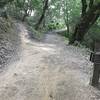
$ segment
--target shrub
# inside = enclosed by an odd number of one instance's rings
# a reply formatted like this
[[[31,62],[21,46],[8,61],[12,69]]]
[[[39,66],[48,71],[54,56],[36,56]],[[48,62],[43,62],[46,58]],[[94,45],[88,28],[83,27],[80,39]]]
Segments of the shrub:
[[[61,29],[65,27],[65,25],[57,22],[51,21],[47,26],[49,31],[50,30]]]
[[[86,46],[87,47],[92,48],[92,43],[93,45],[94,40],[100,40],[100,26],[96,24],[89,30],[89,32],[85,35],[84,40],[82,44]]]
[[[33,26],[27,25],[27,28],[29,32],[30,37],[37,40],[41,40],[43,36],[43,33],[36,30],[35,30]]]

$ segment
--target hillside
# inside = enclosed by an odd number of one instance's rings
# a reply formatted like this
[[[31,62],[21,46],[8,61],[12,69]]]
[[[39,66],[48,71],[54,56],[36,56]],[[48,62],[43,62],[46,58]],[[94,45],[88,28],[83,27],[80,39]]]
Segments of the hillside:
[[[18,55],[14,53],[16,52],[16,49],[17,51],[19,47],[18,47],[20,40],[19,36],[17,32],[18,30],[16,26],[15,28],[15,24],[14,26],[13,22],[10,21],[10,18],[9,20],[5,20],[5,19],[0,17],[0,70],[2,67],[3,69],[5,65],[6,67],[6,63],[7,65],[10,60],[11,60],[12,56]]]

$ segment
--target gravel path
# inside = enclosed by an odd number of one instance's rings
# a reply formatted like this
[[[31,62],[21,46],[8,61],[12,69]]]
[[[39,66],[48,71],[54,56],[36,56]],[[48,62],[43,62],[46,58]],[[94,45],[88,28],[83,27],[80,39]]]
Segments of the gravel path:
[[[32,41],[28,38],[28,33],[24,25],[20,24],[18,26],[20,27],[21,47],[22,53],[21,51],[20,59],[12,63],[9,67],[7,71],[0,74],[0,100],[100,100],[100,92],[89,85],[90,75],[91,64],[88,60],[88,56],[86,51],[85,49],[81,49],[77,47],[71,46],[66,46],[66,44],[63,37],[60,36],[55,34],[47,34],[42,42]]]

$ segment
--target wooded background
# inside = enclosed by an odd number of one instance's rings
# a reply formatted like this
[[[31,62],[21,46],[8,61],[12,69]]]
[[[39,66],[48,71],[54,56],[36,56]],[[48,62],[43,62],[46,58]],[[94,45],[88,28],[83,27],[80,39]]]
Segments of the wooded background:
[[[62,29],[66,29],[68,30],[64,33],[65,35],[69,40],[69,44],[72,44],[76,42],[77,41],[86,46],[87,47],[91,47],[91,44],[92,46],[94,40],[96,39],[100,40],[100,17],[99,19],[100,13],[100,0],[0,0],[0,16],[7,19],[8,17],[25,22],[30,25],[30,27],[34,29],[35,30],[44,30],[46,31]]]

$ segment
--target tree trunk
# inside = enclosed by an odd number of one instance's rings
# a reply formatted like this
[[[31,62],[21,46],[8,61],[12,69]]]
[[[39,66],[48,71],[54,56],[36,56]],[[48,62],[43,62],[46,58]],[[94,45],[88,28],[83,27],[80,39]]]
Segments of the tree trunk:
[[[29,14],[29,12],[27,10],[26,8],[25,13],[22,18],[22,22],[24,22],[26,18]]]
[[[48,8],[48,1],[50,0],[45,0],[45,3],[43,8],[43,12],[37,24],[36,25],[35,29],[38,30],[39,27],[43,20],[45,16],[46,11]]]
[[[100,65],[98,64],[94,64],[94,69],[93,74],[92,81],[91,85],[96,87],[97,85],[98,87],[99,82],[100,70]]]
[[[86,14],[87,4],[86,0],[81,0],[82,4],[82,16],[84,16]]]
[[[90,8],[93,6],[94,0],[90,0],[89,7]]]
[[[69,18],[68,20],[69,16],[67,13],[67,20],[64,18],[67,29],[67,33],[68,35],[70,31],[69,24]]]
[[[70,32],[69,27],[69,14],[68,10],[69,12],[69,7],[66,1],[66,5],[67,9],[66,7],[67,16],[67,20],[66,24],[67,28],[67,34],[69,34],[69,30]]]
[[[24,22],[26,18],[26,17],[29,15],[25,14],[22,19],[22,22]]]
[[[64,13],[63,17],[64,15],[64,17],[65,24],[67,28],[67,32],[66,36],[68,33],[68,36],[70,31],[69,24],[69,14],[68,10],[69,12],[68,0],[66,1],[64,1],[64,5],[65,7],[63,9]]]
[[[90,28],[96,21],[99,17],[100,15],[100,3],[97,4],[92,6],[91,9],[88,10],[85,15],[81,17],[81,19],[77,25],[76,25],[74,33],[69,43],[69,44],[73,44],[75,40],[76,42],[76,40],[80,42],[83,40],[84,36],[88,31]]]

